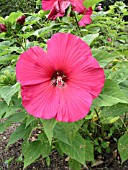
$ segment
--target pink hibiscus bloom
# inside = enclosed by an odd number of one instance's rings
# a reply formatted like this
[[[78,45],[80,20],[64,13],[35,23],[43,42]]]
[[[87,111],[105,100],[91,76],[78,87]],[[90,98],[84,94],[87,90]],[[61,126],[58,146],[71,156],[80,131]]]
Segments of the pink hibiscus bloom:
[[[91,18],[92,12],[92,7],[87,8],[89,9],[85,9],[84,14],[83,12],[84,15],[80,21],[78,22],[79,26],[86,26],[86,24],[90,24],[92,20]]]
[[[86,9],[85,8],[83,5],[83,1],[85,0],[42,0],[42,7],[44,11],[49,10],[50,10],[50,12],[48,16],[48,20],[49,19],[55,20],[57,17],[61,17],[65,15],[65,13],[66,9],[70,6],[68,5],[72,5],[72,9],[77,12],[80,13],[84,13],[82,12]]]
[[[69,7],[70,3],[69,1],[64,1],[60,0],[62,1],[56,0],[58,1],[55,1],[52,7],[51,11],[48,16],[48,20],[49,19],[55,20],[57,17],[61,17],[65,15],[65,10]]]
[[[29,114],[39,118],[48,119],[54,118],[59,121],[68,122],[72,122],[76,121],[85,117],[89,111],[92,103],[92,100],[98,96],[102,89],[105,80],[104,71],[99,65],[96,59],[93,57],[89,46],[77,36],[67,33],[58,33],[53,35],[51,39],[47,42],[47,52],[38,46],[32,47],[25,52],[21,54],[19,59],[16,65],[16,76],[18,81],[20,82],[22,91],[21,90],[22,100],[23,106],[25,107]]]

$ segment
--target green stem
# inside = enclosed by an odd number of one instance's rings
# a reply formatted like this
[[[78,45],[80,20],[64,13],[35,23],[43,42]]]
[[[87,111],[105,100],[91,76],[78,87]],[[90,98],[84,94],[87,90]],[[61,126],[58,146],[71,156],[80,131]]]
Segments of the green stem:
[[[83,37],[82,33],[77,20],[76,15],[75,13],[75,17],[74,15],[75,19],[76,22],[77,26],[77,27],[79,31],[80,36]]]
[[[123,121],[120,117],[120,119],[123,125],[122,126],[122,133],[124,134],[127,129],[127,126],[125,125],[127,116],[127,113],[125,113]]]
[[[26,51],[25,47],[24,47],[17,37],[16,38],[16,39],[18,43],[23,49],[25,51]]]

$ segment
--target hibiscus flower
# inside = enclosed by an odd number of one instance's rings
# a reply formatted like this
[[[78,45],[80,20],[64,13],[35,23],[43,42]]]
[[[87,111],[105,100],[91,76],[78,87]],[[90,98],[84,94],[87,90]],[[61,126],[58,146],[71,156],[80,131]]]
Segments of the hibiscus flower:
[[[93,99],[97,97],[101,91],[105,80],[104,71],[99,65],[96,59],[93,57],[89,46],[77,36],[67,33],[58,33],[53,35],[51,39],[47,41],[47,53],[41,48],[37,46],[29,48],[28,50],[21,54],[17,62],[16,67],[16,76],[18,81],[21,85],[21,89],[22,103],[28,113],[38,118],[49,119],[54,118],[59,121],[68,122],[74,122],[83,118],[86,116],[90,109]]]
[[[50,10],[50,12],[48,16],[48,20],[49,19],[55,20],[57,17],[61,17],[65,15],[66,10],[69,6],[70,5],[71,5],[73,10],[79,13],[84,13],[82,12],[86,9],[85,8],[83,5],[83,1],[85,0],[42,0],[42,7],[44,11],[49,10]]]
[[[86,24],[90,24],[92,20],[91,18],[92,12],[92,7],[88,7],[90,8],[84,10],[83,14],[84,14],[81,20],[78,22],[79,26],[86,26]]]

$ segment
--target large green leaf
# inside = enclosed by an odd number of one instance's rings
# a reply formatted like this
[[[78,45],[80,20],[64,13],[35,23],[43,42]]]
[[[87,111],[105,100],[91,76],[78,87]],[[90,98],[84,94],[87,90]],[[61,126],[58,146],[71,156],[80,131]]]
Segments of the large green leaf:
[[[9,105],[10,102],[13,95],[19,91],[20,87],[19,83],[14,84],[16,85],[10,86],[6,86],[0,87],[0,93],[1,97],[5,100],[8,105]]]
[[[57,122],[55,119],[46,120],[40,119],[43,125],[44,131],[49,141],[50,145],[51,145],[53,134],[53,130]]]
[[[81,164],[75,160],[70,158],[69,163],[70,170],[81,170]]]
[[[117,54],[118,53],[112,52],[111,53],[106,51],[106,50],[100,48],[98,49],[92,49],[92,53],[95,59],[96,58],[100,64],[101,67],[105,67],[108,63],[121,56]]]
[[[73,140],[71,145],[69,145],[65,143],[61,142],[59,143],[60,145],[60,147],[65,154],[69,156],[73,159],[74,159],[84,165],[85,165],[85,146],[84,148],[85,142],[83,138],[82,138],[80,134],[77,133],[77,134]]]
[[[4,122],[0,123],[0,134],[4,132],[12,123],[16,123],[21,122],[25,119],[26,115],[24,112],[18,112],[20,113],[16,113],[7,118]]]
[[[68,134],[66,133],[68,133],[65,128],[62,122],[59,123],[58,122],[54,129],[53,134],[54,137],[67,144],[70,144],[68,137]]]
[[[8,54],[6,55],[2,55],[0,58],[0,62],[10,61],[11,60],[15,59],[16,60],[17,59],[19,55],[12,54]]]
[[[88,161],[93,161],[94,159],[94,147],[91,141],[87,140],[85,140],[85,146],[84,144],[85,152],[85,160]]]
[[[36,118],[34,116],[28,115],[26,117],[26,127],[32,123]]]
[[[13,144],[14,143],[28,134],[30,134],[31,130],[31,127],[29,126],[26,127],[26,123],[24,122],[19,126],[17,127],[15,131],[11,134],[7,147],[11,144]]]
[[[100,116],[109,117],[115,117],[123,115],[126,111],[127,113],[128,108],[128,104],[119,103],[110,107],[105,107],[101,112]]]
[[[99,33],[95,33],[97,34],[89,34],[83,37],[82,38],[83,42],[84,40],[89,46],[99,35]]]
[[[126,135],[121,136],[118,141],[118,148],[120,155],[122,163],[126,161],[128,158],[128,134],[124,134]]]
[[[42,152],[43,146],[41,141],[38,140],[30,143],[24,144],[23,143],[22,150],[24,157],[24,168],[25,168],[32,163],[37,159],[38,159]]]
[[[55,137],[61,141],[65,143],[70,145],[70,144],[76,133],[79,129],[83,123],[83,120],[78,121],[73,123],[68,123],[58,122],[55,127],[53,132],[54,136]]]
[[[122,103],[128,103],[128,100],[125,96],[117,83],[112,80],[107,79],[105,83],[104,87],[102,91],[104,95],[106,95],[114,97],[122,101]]]
[[[38,137],[39,141],[40,140],[42,144],[42,150],[41,154],[43,158],[46,158],[49,154],[51,152],[52,146],[50,146],[50,144],[46,135],[43,131]]]
[[[123,82],[128,79],[128,61],[121,61],[123,62],[119,61],[118,62],[113,68],[112,66],[112,68],[109,72],[108,78],[116,81],[118,84]]]
[[[111,80],[107,79],[105,83],[105,85],[102,91],[102,92],[97,99],[95,99],[93,103],[96,106],[100,106],[98,107],[105,106],[110,106],[114,105],[118,103],[128,103],[128,99],[127,99],[117,83]]]
[[[23,13],[21,12],[12,12],[6,20],[7,21],[11,22],[12,24],[17,21],[17,19],[23,15]]]
[[[84,6],[87,8],[95,5],[99,2],[102,2],[104,0],[85,0],[84,2]]]

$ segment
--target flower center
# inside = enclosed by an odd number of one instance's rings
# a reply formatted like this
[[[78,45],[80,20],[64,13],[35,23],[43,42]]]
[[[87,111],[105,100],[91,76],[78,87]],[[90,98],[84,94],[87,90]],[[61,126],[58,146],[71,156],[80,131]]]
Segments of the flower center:
[[[57,71],[55,71],[52,75],[51,79],[52,83],[53,86],[64,87],[66,82],[67,82],[67,77],[65,73],[63,71],[59,70]]]

